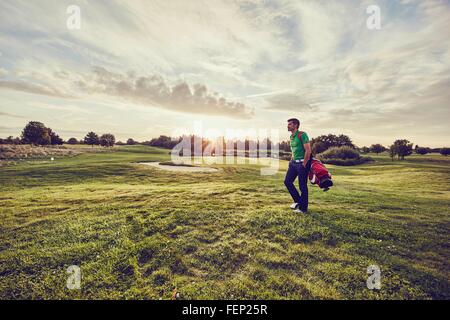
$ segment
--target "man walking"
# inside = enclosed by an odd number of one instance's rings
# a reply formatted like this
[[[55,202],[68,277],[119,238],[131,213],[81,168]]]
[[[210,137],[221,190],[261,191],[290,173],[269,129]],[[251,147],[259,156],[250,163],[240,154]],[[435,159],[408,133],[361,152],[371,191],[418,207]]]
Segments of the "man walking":
[[[300,122],[297,118],[288,119],[288,130],[292,133],[290,137],[290,145],[292,153],[292,156],[284,182],[294,202],[291,207],[295,212],[306,213],[308,208],[308,191],[307,180],[311,165],[311,148],[308,135],[306,133],[299,130]],[[293,183],[298,176],[300,195]]]

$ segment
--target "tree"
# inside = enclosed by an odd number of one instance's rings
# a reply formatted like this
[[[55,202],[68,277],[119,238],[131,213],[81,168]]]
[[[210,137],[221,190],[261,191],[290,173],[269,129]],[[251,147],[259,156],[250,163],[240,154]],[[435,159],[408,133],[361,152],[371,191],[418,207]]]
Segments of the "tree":
[[[445,156],[448,156],[450,153],[450,148],[445,147],[440,149],[440,153]]]
[[[0,144],[12,144],[16,145],[21,144],[21,139],[19,137],[13,138],[13,136],[9,136],[5,139],[0,138]]]
[[[389,156],[390,156],[392,161],[393,161],[396,154],[396,150],[394,145],[391,145],[388,149]]]
[[[126,144],[129,145],[134,145],[137,143],[133,140],[135,139],[130,138],[128,139]]]
[[[100,138],[100,144],[105,147],[113,147],[115,143],[115,136],[111,134],[103,134]]]
[[[372,146],[371,144],[370,151],[372,152],[377,154],[377,155],[382,152],[386,151],[386,148],[380,144],[373,144]]]
[[[417,154],[424,155],[428,153],[429,153],[429,152],[428,148],[423,147],[419,147],[415,150]]]
[[[170,137],[163,135],[162,134],[159,138],[155,138],[150,141],[151,142],[145,143],[151,146],[164,148],[171,149],[177,145],[182,139],[180,136],[180,138],[175,140]],[[194,139],[194,136],[191,136],[191,140],[193,143]],[[197,137],[200,139],[202,138]]]
[[[347,146],[355,149],[355,145],[354,145],[349,137],[345,135],[341,134],[338,136],[333,134],[329,134],[327,135],[322,135],[318,137],[311,139],[311,142],[313,154],[316,154],[324,152],[326,150],[331,147],[336,147]]]
[[[95,145],[99,145],[100,143],[99,138],[97,134],[93,132],[89,132],[84,139],[84,143],[92,146],[93,147]]]
[[[322,141],[317,141],[312,144],[312,154],[316,155],[321,153],[327,150],[328,149],[327,144]]]
[[[355,148],[355,145],[354,145],[349,137],[343,134],[340,134],[337,138],[337,142],[339,146],[347,146],[353,148]]]
[[[48,133],[50,137],[50,142],[53,145],[62,145],[63,143],[63,139],[60,138],[52,129],[48,128]]]
[[[66,142],[69,144],[73,145],[78,144],[78,140],[77,139],[72,137],[73,138],[71,138]]]
[[[361,152],[364,153],[369,153],[370,152],[370,148],[366,146],[364,146],[361,148]]]
[[[35,145],[47,145],[51,143],[51,138],[49,134],[49,129],[45,127],[43,123],[35,121],[30,121],[25,127],[22,132],[22,139],[23,143]]]
[[[22,143],[20,138],[18,137],[17,137],[12,140],[12,144],[17,145],[21,144]]]
[[[397,139],[392,146],[396,155],[398,156],[398,159],[404,160],[404,157],[412,154],[413,148],[413,144],[408,141],[409,140],[403,139]]]

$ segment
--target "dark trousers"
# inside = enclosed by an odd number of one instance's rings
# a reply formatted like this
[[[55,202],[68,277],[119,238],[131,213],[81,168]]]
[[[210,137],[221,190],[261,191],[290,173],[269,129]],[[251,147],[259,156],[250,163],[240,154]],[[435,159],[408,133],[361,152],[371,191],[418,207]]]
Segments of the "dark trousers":
[[[311,158],[307,164],[306,169],[303,165],[303,161],[297,162],[293,160],[289,161],[289,165],[284,182],[294,202],[299,204],[299,209],[306,212],[308,208],[308,188],[307,184],[308,176],[310,170],[311,164]],[[299,187],[301,196],[294,185],[294,181],[298,176]]]

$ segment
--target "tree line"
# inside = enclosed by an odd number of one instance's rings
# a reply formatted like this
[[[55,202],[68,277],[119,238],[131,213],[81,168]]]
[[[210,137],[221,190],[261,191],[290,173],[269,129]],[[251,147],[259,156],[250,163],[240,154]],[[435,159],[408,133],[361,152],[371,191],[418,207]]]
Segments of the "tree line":
[[[5,139],[0,139],[0,144],[28,144],[37,146],[60,145],[65,144],[63,143],[74,144],[83,143],[89,145],[99,145],[107,147],[113,147],[115,143],[115,139],[114,135],[109,133],[99,136],[93,132],[89,132],[83,140],[79,141],[75,138],[71,138],[66,142],[50,128],[46,126],[42,123],[37,121],[30,121],[22,131],[21,136],[14,138],[10,136]]]
[[[402,160],[406,157],[414,153],[421,155],[424,155],[430,153],[439,153],[445,156],[450,155],[450,148],[445,147],[439,148],[419,147],[417,144],[413,149],[413,143],[405,139],[396,139],[393,144],[388,147],[384,147],[383,145],[379,144],[374,144],[369,147],[365,146],[359,149],[363,153],[368,153],[370,152],[378,154],[387,151],[392,160],[396,157],[400,160]]]
[[[65,143],[73,145],[78,144],[84,144],[94,146],[98,145],[106,147],[112,147],[115,145],[135,145],[139,144],[163,148],[171,149],[177,145],[183,137],[173,138],[165,135],[161,135],[148,141],[139,142],[131,138],[124,143],[120,141],[116,142],[115,136],[111,133],[107,133],[100,135],[92,131],[87,133],[83,140],[78,140],[73,137],[65,141],[56,133],[52,129],[37,121],[31,121],[25,127],[22,132],[20,137],[15,138],[11,136],[4,139],[0,139],[0,144],[15,144],[50,145],[61,145]],[[319,136],[311,139],[312,152],[315,157],[331,148],[340,147],[346,147],[354,149],[361,153],[374,153],[379,154],[387,151],[392,160],[396,157],[401,160],[410,155],[414,152],[421,155],[434,152],[439,153],[446,156],[450,154],[450,148],[437,148],[421,147],[417,145],[413,149],[413,143],[405,139],[396,139],[391,146],[386,147],[381,144],[373,144],[369,147],[358,148],[349,137],[343,134],[337,135],[329,134]],[[234,140],[232,143],[235,151],[240,146],[244,146],[248,151],[251,144],[255,145],[259,151],[262,142],[267,150],[271,150],[274,143],[267,138],[260,141],[253,141],[248,139],[242,140]],[[206,138],[190,135],[191,143],[197,139],[201,139],[202,151],[212,142]],[[290,152],[290,141],[281,141],[278,146],[281,153],[286,152]],[[226,150],[227,142],[222,137],[223,150]]]

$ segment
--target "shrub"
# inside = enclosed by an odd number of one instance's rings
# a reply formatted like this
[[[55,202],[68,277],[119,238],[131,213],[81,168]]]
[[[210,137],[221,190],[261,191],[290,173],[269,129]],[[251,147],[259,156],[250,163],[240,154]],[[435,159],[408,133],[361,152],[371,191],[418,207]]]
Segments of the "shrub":
[[[383,145],[379,144],[374,144],[370,146],[370,151],[377,154],[378,156],[378,154],[383,152],[387,150],[386,149]]]
[[[63,143],[63,139],[58,136],[51,128],[47,128],[50,139],[50,144],[53,145],[62,145]]]
[[[421,155],[425,155],[425,154],[429,153],[429,149],[424,147],[419,147],[416,149],[416,153]]]
[[[356,159],[360,158],[358,151],[353,148],[346,146],[342,146],[344,147],[332,147],[328,149],[324,152],[320,154],[320,158],[329,159]]]
[[[330,164],[346,166],[356,165],[368,162],[374,160],[369,157],[361,157],[357,150],[353,148],[346,146],[340,147],[334,147],[330,148],[317,156],[323,163]]]
[[[366,146],[364,146],[358,150],[360,150],[360,152],[364,153],[368,153],[370,152],[370,148]]]
[[[177,145],[181,140],[181,138],[180,138],[176,140],[164,135],[162,135],[158,138],[155,138],[148,142],[149,141],[144,142],[143,144],[152,146],[164,148],[171,149]]]
[[[134,140],[135,139],[129,138],[126,143],[128,145],[135,145],[138,143]]]
[[[450,148],[448,148],[444,147],[446,148],[441,148],[440,151],[441,154],[445,156],[448,156],[450,153]]]
[[[339,135],[330,134],[326,135],[322,135],[318,137],[311,139],[312,154],[316,155],[322,153],[328,149],[332,147],[336,147],[347,146],[352,148],[356,148],[355,147],[351,140],[348,136],[341,134]]]
[[[312,153],[315,154],[319,154],[327,150],[328,146],[322,141],[317,141],[312,144]]]
[[[69,144],[74,145],[78,144],[78,140],[77,139],[72,137],[73,138],[71,138],[66,142]]]
[[[13,136],[10,136],[5,139],[1,139],[0,137],[0,144],[4,144],[19,145],[23,143],[19,137],[13,138]]]

